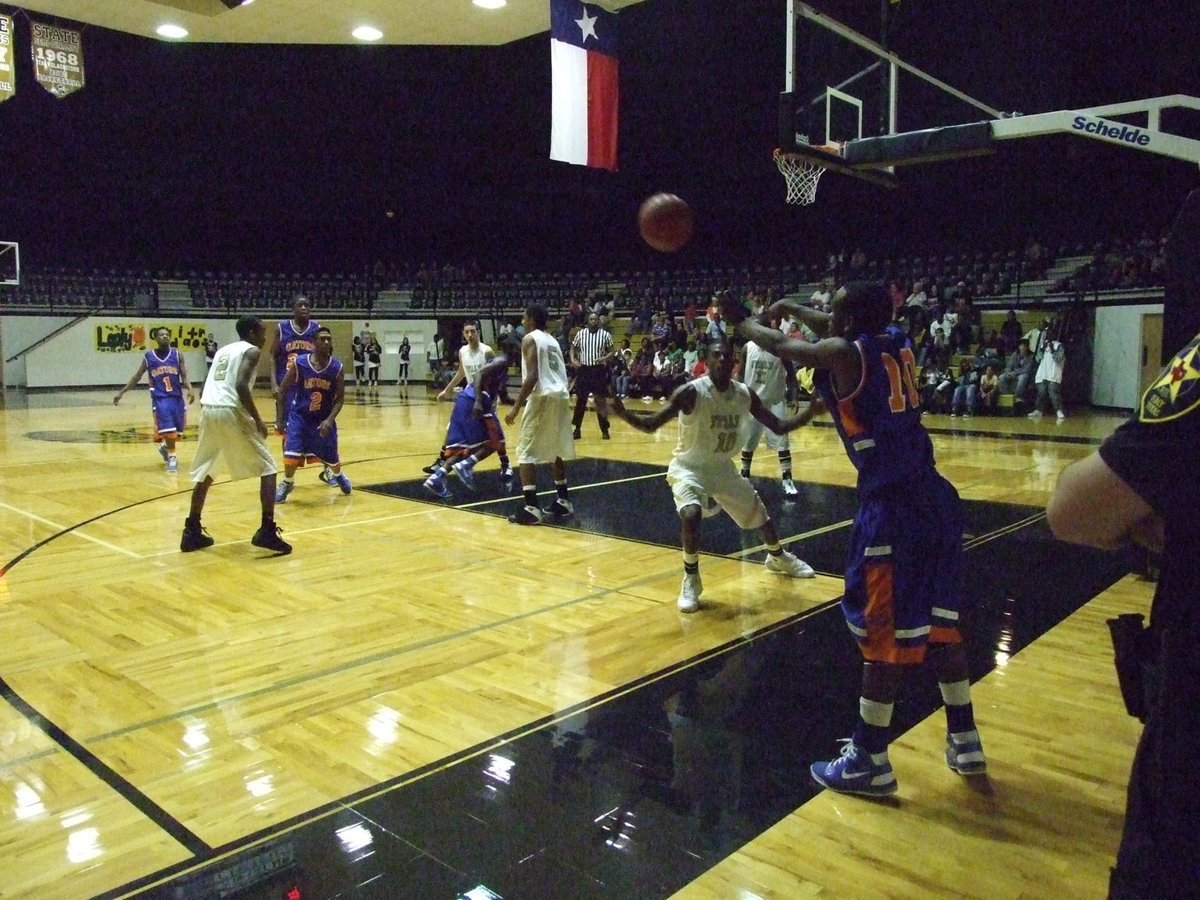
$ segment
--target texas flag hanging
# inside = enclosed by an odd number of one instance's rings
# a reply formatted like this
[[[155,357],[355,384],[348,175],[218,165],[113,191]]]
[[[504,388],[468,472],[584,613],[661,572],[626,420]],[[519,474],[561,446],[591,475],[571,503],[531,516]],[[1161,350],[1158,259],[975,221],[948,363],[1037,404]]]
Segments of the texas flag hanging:
[[[618,91],[617,16],[598,7],[575,0],[551,0],[552,122],[550,159],[616,171],[617,165]]]

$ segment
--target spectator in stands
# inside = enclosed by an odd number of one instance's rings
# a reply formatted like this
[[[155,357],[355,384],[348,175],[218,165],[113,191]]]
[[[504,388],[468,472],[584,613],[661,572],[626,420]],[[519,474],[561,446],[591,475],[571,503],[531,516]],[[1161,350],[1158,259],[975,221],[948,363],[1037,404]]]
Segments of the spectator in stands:
[[[999,380],[994,363],[988,363],[985,368],[984,375],[980,378],[979,389],[980,411],[984,414],[994,414],[999,396]]]
[[[707,335],[710,340],[718,340],[722,338],[726,335],[726,326],[719,307],[712,312],[712,316],[707,329]]]
[[[951,402],[950,417],[956,417],[962,415],[973,416],[978,412],[979,392],[979,374],[970,358],[965,358],[960,361],[959,372],[954,381],[954,390]]]
[[[1009,355],[1005,370],[999,376],[1000,393],[1011,393],[1014,397],[1014,404],[1024,404],[1029,402],[1029,392],[1036,364],[1036,360],[1030,350],[1028,341],[1023,338],[1019,341],[1017,350]]]
[[[597,294],[591,307],[589,312],[597,315],[601,327],[607,330],[610,330],[610,325],[614,310],[614,305],[610,296],[606,294]]]
[[[818,287],[810,297],[810,306],[821,311],[827,312],[832,298],[832,286],[830,278],[826,277],[820,283]]]
[[[205,339],[204,346],[206,361],[206,372],[211,369],[214,357],[219,347],[215,338],[211,333],[207,333]]]
[[[649,334],[652,324],[652,311],[649,301],[643,297],[638,302],[633,314],[629,331],[630,334]]]
[[[583,309],[578,299],[573,297],[569,302],[564,324],[564,329],[569,333],[571,328],[580,327],[584,324],[584,316]]]
[[[914,283],[912,292],[908,297],[905,305],[926,307],[928,303],[928,297],[925,291],[925,282],[922,280],[918,280]]]
[[[670,323],[667,318],[666,314],[662,312],[658,312],[653,315],[652,324],[650,330],[650,336],[654,343],[660,345],[664,342],[670,339],[671,329]]]
[[[1048,333],[1042,343],[1042,349],[1035,376],[1035,384],[1037,392],[1034,408],[1028,415],[1032,418],[1040,417],[1048,399],[1055,411],[1057,420],[1062,422],[1066,417],[1063,402],[1061,386],[1065,362],[1065,347],[1058,338],[1061,328],[1056,324],[1048,329]]]
[[[891,280],[888,285],[888,291],[892,301],[893,309],[898,310],[906,305],[906,297],[897,280]]]
[[[614,396],[624,399],[628,396],[629,387],[631,379],[630,369],[633,359],[633,353],[631,349],[629,339],[625,338],[613,357],[611,369],[611,380]]]
[[[1021,325],[1017,318],[1014,310],[1009,309],[1000,330],[1003,346],[1003,353],[1007,356],[1015,351],[1022,338],[1022,332]]]
[[[1023,335],[1023,339],[1027,341],[1031,353],[1038,359],[1041,351],[1044,336],[1050,324],[1049,318],[1042,320],[1039,325],[1036,325],[1030,329]]]
[[[939,413],[948,409],[953,383],[953,379],[944,355],[940,352],[934,351],[923,368],[921,392],[923,411],[927,413]]]
[[[655,352],[650,338],[644,336],[641,346],[630,367],[630,391],[648,401],[653,393]]]
[[[948,356],[950,344],[951,323],[947,322],[945,311],[938,310],[929,326],[929,332],[931,337],[932,349],[940,354],[944,353]]]

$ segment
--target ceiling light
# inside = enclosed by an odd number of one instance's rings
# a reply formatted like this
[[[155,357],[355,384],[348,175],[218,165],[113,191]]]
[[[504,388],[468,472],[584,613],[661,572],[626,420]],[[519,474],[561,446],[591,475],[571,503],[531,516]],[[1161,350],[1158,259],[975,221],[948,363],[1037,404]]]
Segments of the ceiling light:
[[[162,37],[173,39],[180,39],[188,36],[188,31],[184,28],[180,26],[172,24],[165,24],[160,26],[156,29],[156,33]]]
[[[381,31],[373,27],[364,25],[356,28],[352,31],[352,36],[359,40],[368,41],[374,41],[378,40],[383,36]]]
[[[507,0],[472,0],[473,4],[481,8],[488,9],[496,9],[504,7],[507,3]]]

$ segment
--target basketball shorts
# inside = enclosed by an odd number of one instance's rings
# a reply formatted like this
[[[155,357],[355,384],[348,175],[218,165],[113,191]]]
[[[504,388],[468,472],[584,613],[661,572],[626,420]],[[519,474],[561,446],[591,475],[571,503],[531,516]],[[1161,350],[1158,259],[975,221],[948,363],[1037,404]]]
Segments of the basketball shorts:
[[[289,413],[285,426],[284,447],[283,454],[285,462],[302,463],[318,461],[334,467],[340,463],[338,447],[337,427],[335,423],[327,436],[322,436],[319,432],[320,419],[312,419],[294,412]]]
[[[963,521],[961,503],[953,485],[932,469],[925,477],[862,498],[853,528],[842,606],[846,620],[866,660],[891,663],[918,663],[924,660],[926,643],[960,643],[958,625],[962,602],[962,539]]]
[[[178,437],[182,434],[186,426],[186,405],[182,396],[176,395],[167,397],[152,397],[152,406],[156,442],[167,437]]]
[[[724,459],[701,470],[690,469],[674,459],[668,467],[667,479],[672,491],[677,511],[696,503],[706,515],[713,509],[711,501],[718,503],[741,529],[755,529],[765,524],[769,518],[764,505],[749,480],[741,477],[732,460]]]
[[[473,452],[483,446],[493,451],[502,452],[505,448],[505,438],[499,421],[494,412],[488,412],[478,419],[472,415],[474,399],[460,396],[456,401],[443,448],[448,451],[462,451]]]
[[[767,448],[777,452],[791,449],[788,434],[777,435],[751,415],[747,414],[743,417],[739,433],[742,450],[752,452],[756,450],[765,433]],[[769,408],[778,418],[782,419],[788,416],[788,409],[786,401],[771,405]]]
[[[571,407],[569,395],[542,394],[532,396],[527,400],[522,418],[516,451],[517,464],[533,464],[551,462],[556,458],[567,460],[575,458]]]
[[[201,406],[199,435],[190,473],[193,482],[200,482],[210,475],[217,462],[223,457],[233,479],[277,474],[278,466],[264,440],[258,433],[250,416],[240,407]]]

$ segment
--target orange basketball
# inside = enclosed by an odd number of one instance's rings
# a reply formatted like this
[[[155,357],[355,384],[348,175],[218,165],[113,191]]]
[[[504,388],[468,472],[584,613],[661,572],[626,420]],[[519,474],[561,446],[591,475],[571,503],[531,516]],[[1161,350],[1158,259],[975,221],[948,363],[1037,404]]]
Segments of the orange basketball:
[[[686,202],[674,194],[660,192],[650,196],[641,205],[638,212],[638,225],[641,236],[652,248],[662,252],[675,252],[682,248],[691,238],[694,224],[692,211]]]

